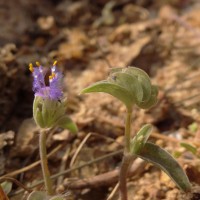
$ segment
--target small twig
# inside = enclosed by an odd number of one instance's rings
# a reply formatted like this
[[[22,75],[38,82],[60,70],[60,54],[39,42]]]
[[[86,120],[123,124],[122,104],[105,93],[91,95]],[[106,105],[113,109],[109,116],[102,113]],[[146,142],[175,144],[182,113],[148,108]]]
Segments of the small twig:
[[[67,174],[71,172],[82,168],[86,166],[90,165],[94,163],[99,162],[110,157],[121,154],[123,153],[123,149],[120,149],[120,150],[113,152],[110,153],[100,157],[92,160],[84,164],[77,167],[72,168],[58,173],[52,176],[51,175],[52,180],[63,175]],[[168,141],[176,143],[184,142],[183,141],[179,141],[178,139],[167,136],[157,133],[152,133],[151,136],[152,137]],[[40,161],[38,161],[20,170],[15,171],[7,174],[4,176],[10,175],[8,176],[13,176],[21,173],[22,172],[26,171],[34,167],[40,163]],[[33,188],[44,183],[44,182],[45,181],[41,180],[35,183],[31,186],[28,188]],[[50,156],[62,147],[64,145],[59,145],[48,155]],[[23,192],[23,190],[19,190],[17,191],[12,193],[11,195],[15,195]],[[193,142],[189,141],[185,141],[185,142],[189,142],[193,143],[198,146],[200,146],[200,145],[197,144]],[[0,177],[0,178],[4,178],[2,177]]]
[[[101,135],[97,133],[92,132],[91,135],[92,135],[103,138],[103,139],[114,142],[122,146],[122,144],[121,144],[114,139],[105,135]],[[60,172],[63,171],[64,171],[65,167],[62,166],[66,166],[63,164],[65,163],[67,158],[64,158],[67,156],[68,158],[69,149],[67,149],[66,153],[63,158],[62,161],[61,165]],[[60,185],[63,179],[63,176],[60,176],[57,182],[57,185]]]
[[[105,140],[113,142],[121,146],[122,147],[124,146],[119,142],[115,140],[117,139],[114,139],[108,136],[99,134],[99,133],[92,132],[92,135],[105,139]]]
[[[119,181],[112,190],[107,199],[107,200],[111,200],[116,193],[119,188]]]
[[[60,172],[64,170],[65,170],[65,166],[68,158],[69,157],[70,149],[68,146],[67,149],[63,157],[62,156],[62,160],[60,166],[60,171],[59,169]],[[64,177],[62,176],[60,176],[57,181],[57,186],[59,186],[63,181]]]
[[[113,152],[110,153],[100,157],[92,160],[77,167],[71,168],[73,169],[68,169],[62,172],[60,172],[52,176],[51,177],[52,180],[62,175],[64,175],[76,170],[80,169],[86,166],[90,165],[94,163],[99,162],[110,157],[117,155],[122,154],[123,150],[121,148],[120,150]],[[44,183],[44,181],[42,180],[39,181],[33,184],[28,188],[33,188],[40,185]],[[17,191],[12,193],[12,195],[15,195],[23,192],[23,190],[19,190]]]
[[[89,133],[83,140],[78,147],[72,158],[69,167],[70,165],[70,169],[72,167],[77,157],[77,156],[84,145],[91,135],[91,133]]]
[[[5,181],[13,182],[14,183],[25,190],[29,192],[29,193],[33,191],[32,190],[24,185],[20,182],[14,178],[8,177],[4,177],[0,178],[0,183],[4,182]]]
[[[115,170],[98,175],[93,177],[81,179],[75,181],[70,183],[68,182],[64,183],[65,186],[70,189],[77,189],[92,188],[96,188],[104,186],[107,186],[117,182],[120,170],[121,169],[115,169]],[[140,174],[144,171],[146,163],[145,161],[138,158],[138,159],[135,160],[134,164],[132,164],[128,173],[129,177]]]
[[[12,177],[27,171],[30,170],[40,164],[40,160],[38,161],[37,161],[21,169],[17,170],[14,171],[6,174],[1,177],[0,178],[0,179],[4,177],[8,177],[12,176]],[[63,145],[61,144],[59,145],[52,150],[47,156],[48,159],[50,156],[51,156],[60,149]]]
[[[54,179],[60,176],[61,175],[63,175],[71,172],[82,168],[86,166],[91,165],[94,163],[101,161],[115,155],[116,155],[120,154],[124,151],[120,149],[120,150],[113,152],[110,153],[100,157],[92,160],[88,162],[83,164],[84,165],[80,165],[80,166],[69,169],[66,170],[60,173],[58,173],[52,176],[51,178]]]

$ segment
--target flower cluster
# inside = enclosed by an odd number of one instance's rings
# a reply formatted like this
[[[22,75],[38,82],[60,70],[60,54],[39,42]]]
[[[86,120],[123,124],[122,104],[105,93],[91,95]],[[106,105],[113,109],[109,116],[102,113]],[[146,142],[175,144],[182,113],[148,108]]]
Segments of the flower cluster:
[[[35,66],[34,68],[32,64],[29,65],[29,70],[32,72],[34,80],[33,81],[33,90],[35,94],[35,96],[33,106],[33,117],[37,125],[41,128],[51,128],[55,126],[61,126],[61,122],[63,121],[63,118],[66,118],[65,114],[66,106],[66,102],[64,101],[62,87],[62,77],[63,77],[62,73],[57,70],[56,65],[56,60],[51,68],[51,73],[49,77],[48,78],[49,82],[46,86],[45,80],[47,69],[43,68],[38,61],[37,63],[36,61],[36,68]]]
[[[43,67],[44,66],[41,66],[39,62],[36,62],[36,67],[32,67],[34,66],[31,64],[29,66],[29,70],[32,72],[34,80],[33,83],[33,91],[35,92],[35,96],[39,96],[45,99],[48,98],[52,100],[58,100],[62,99],[63,95],[62,88],[62,80],[63,76],[62,73],[57,70],[56,65],[57,61],[56,60],[53,64],[53,65],[51,68],[51,74],[49,77],[49,83],[48,87],[45,83],[45,77],[46,73]]]

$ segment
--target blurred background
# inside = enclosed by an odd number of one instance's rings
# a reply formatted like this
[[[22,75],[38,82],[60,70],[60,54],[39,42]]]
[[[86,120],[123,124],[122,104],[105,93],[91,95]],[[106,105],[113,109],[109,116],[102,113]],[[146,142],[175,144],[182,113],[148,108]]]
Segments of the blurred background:
[[[59,129],[53,130],[48,144],[49,152],[60,143],[64,146],[50,159],[52,173],[85,163],[92,159],[119,150],[123,145],[123,132],[125,109],[122,104],[107,94],[79,95],[80,91],[90,84],[107,78],[110,68],[119,67],[136,66],[146,71],[152,79],[153,83],[159,85],[159,102],[155,107],[147,111],[140,110],[136,107],[133,128],[133,134],[143,123],[153,123],[155,131],[151,139],[179,157],[191,180],[198,185],[200,181],[199,158],[195,155],[188,153],[188,149],[180,146],[180,140],[188,141],[198,152],[200,137],[199,123],[200,119],[200,83],[200,2],[196,0],[88,0],[14,0],[0,0],[0,175],[22,168],[38,160],[37,148],[38,130],[32,120],[32,104],[34,96],[32,89],[32,76],[28,68],[29,63],[39,61],[42,65],[47,67],[51,66],[54,60],[58,60],[58,68],[64,73],[64,87],[65,95],[68,99],[68,106],[67,111],[77,124],[80,131],[76,136]],[[178,199],[179,192],[166,176],[161,172],[150,165],[145,166],[141,177],[135,177],[130,184],[130,193],[133,192],[138,195],[133,199]],[[114,186],[116,180],[92,189],[89,185],[74,189],[71,181],[64,184],[65,177],[61,177],[57,184],[58,192],[69,191],[73,199],[94,199],[101,200],[106,199]],[[98,175],[115,169],[120,163],[121,156],[120,154],[99,163],[95,163],[85,168],[70,174],[68,178],[86,178]],[[38,166],[20,174],[14,176],[25,184],[34,182],[42,177]],[[75,151],[81,142],[88,135],[87,142],[81,150],[75,162],[69,165]],[[23,198],[13,195],[12,199],[19,199]],[[157,185],[152,189],[152,183]],[[114,195],[112,199],[118,199]],[[64,154],[67,159],[63,160]]]

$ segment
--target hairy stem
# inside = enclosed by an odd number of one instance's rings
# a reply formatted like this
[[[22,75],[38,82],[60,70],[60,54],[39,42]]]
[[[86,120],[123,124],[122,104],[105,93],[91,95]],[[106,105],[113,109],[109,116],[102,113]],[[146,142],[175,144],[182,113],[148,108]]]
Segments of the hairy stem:
[[[131,165],[134,158],[135,157],[130,154],[130,148],[131,130],[131,122],[132,112],[128,111],[127,112],[125,127],[125,146],[123,158],[120,170],[119,179],[119,185],[121,200],[128,200],[127,191],[127,189],[126,180],[130,165]]]
[[[50,178],[50,174],[48,166],[47,156],[46,145],[46,135],[47,131],[46,130],[42,130],[40,134],[39,141],[40,154],[41,164],[43,175],[45,186],[46,190],[48,195],[53,195],[52,182]]]
[[[131,122],[132,112],[128,111],[127,112],[126,120],[125,129],[125,152],[123,153],[128,154],[130,153],[130,145],[131,131]]]
[[[134,159],[135,158],[131,155],[124,155],[123,158],[120,170],[119,179],[119,185],[121,200],[128,200],[127,189],[126,179],[131,165]]]

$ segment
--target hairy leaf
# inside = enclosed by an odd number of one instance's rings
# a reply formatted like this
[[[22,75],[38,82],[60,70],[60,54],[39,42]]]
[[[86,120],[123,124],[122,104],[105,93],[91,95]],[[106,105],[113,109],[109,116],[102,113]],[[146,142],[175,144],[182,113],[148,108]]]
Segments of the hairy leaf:
[[[171,178],[176,184],[179,188],[186,192],[191,190],[191,185],[187,176],[179,164],[168,152],[156,145],[148,142],[146,142],[143,148],[137,155],[143,159],[149,162],[151,162],[158,166],[159,167],[171,177]]]
[[[147,73],[144,71],[138,68],[134,67],[129,67],[125,69],[124,72],[131,75],[136,77],[140,83],[142,87],[143,91],[143,99],[141,100],[145,101],[148,101],[150,99],[151,95],[151,82],[149,77]]]
[[[127,68],[115,68],[111,69],[111,71],[107,80],[100,81],[84,89],[83,89],[82,93],[99,92],[104,92],[109,94],[115,97],[121,101],[125,104],[128,110],[132,110],[133,105],[135,104],[139,107],[145,109],[147,109],[153,106],[157,101],[157,96],[158,92],[157,87],[151,85],[150,79],[148,75],[142,70],[138,68],[134,67],[129,67]]]
[[[127,107],[127,108],[131,109],[133,103],[131,97],[130,99],[131,93],[130,95],[129,91],[122,87],[113,83],[108,82],[107,80],[103,80],[103,81],[96,82],[96,83],[84,89],[83,89],[81,93],[101,92],[104,92],[109,94],[115,97],[124,103]]]
[[[133,76],[126,73],[122,73],[118,72],[117,73],[113,73],[108,80],[109,80],[109,82],[113,83],[122,87],[130,93],[130,97],[128,98],[131,98],[133,103],[137,103],[142,101],[143,97],[143,90],[141,85],[136,77],[137,76]]]

